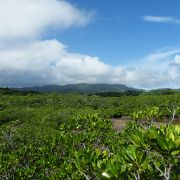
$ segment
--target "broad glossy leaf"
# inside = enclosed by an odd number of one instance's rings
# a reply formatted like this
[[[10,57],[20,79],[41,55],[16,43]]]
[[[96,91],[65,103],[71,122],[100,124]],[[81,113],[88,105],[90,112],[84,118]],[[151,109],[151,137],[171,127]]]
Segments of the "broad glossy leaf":
[[[171,152],[171,156],[172,154],[174,156],[179,154],[180,152],[179,150],[178,150]]]
[[[166,140],[164,140],[166,139],[160,136],[158,136],[157,139],[157,141],[160,147],[164,150],[168,150],[168,144]]]

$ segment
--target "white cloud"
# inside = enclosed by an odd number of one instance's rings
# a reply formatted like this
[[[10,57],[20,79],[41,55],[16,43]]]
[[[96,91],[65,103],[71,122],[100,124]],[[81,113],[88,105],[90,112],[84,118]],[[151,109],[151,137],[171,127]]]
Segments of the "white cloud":
[[[169,67],[169,73],[172,78],[172,83],[176,86],[174,87],[179,88],[180,82],[180,55],[176,55],[172,61],[170,62]]]
[[[170,65],[170,66],[173,71],[172,73],[174,78],[175,78],[179,77],[179,81],[180,79],[180,72],[179,74],[180,70],[180,55],[176,55],[174,59],[174,60],[171,61],[169,65]]]
[[[50,28],[59,28],[61,29],[68,28],[71,26],[82,26],[88,23],[92,19],[93,13],[84,11],[77,8],[66,1],[52,0],[0,0],[0,40],[5,39],[3,40],[12,39],[29,39],[36,38],[40,36]]]
[[[164,51],[157,51],[153,53],[148,55],[144,58],[148,59],[146,60],[150,62],[155,62],[163,60],[164,61],[169,60],[169,56],[170,57],[173,55],[180,53],[180,48],[174,48],[176,49],[171,49]]]
[[[112,83],[118,83],[127,82],[131,78],[130,71],[126,73],[126,68],[122,67],[113,67],[109,65],[104,63],[97,57],[93,57],[86,55],[68,52],[66,46],[56,40],[48,40],[44,41],[32,41],[28,43],[22,43],[12,47],[7,47],[0,52],[0,84],[4,86],[10,85],[13,86],[26,86],[31,85],[54,84],[58,84],[77,83],[84,82],[95,83],[99,82]]]
[[[145,21],[149,22],[162,23],[169,23],[180,24],[180,19],[172,18],[174,17],[164,16],[144,16],[141,18]]]
[[[16,44],[16,46],[9,46],[0,51],[0,84],[4,86],[25,86],[49,84],[62,84],[86,82],[89,83],[121,83],[140,88],[149,88],[174,86],[172,87],[180,86],[180,74],[178,70],[180,58],[174,49],[174,53],[159,52],[159,54],[166,53],[166,57],[169,61],[162,62],[165,56],[158,56],[157,51],[154,55],[152,54],[148,55],[141,59],[141,63],[133,66],[134,67],[124,67],[122,66],[114,67],[108,64],[103,63],[98,57],[93,57],[86,55],[69,52],[66,46],[56,40],[48,40],[44,41],[33,41],[26,43]],[[159,57],[158,61],[149,61],[149,56],[157,56]],[[161,60],[161,65],[158,64]]]
[[[96,57],[91,57],[86,55],[76,54],[68,52],[65,46],[56,40],[49,40],[47,41],[34,41],[27,43],[18,44],[13,47],[8,47],[4,50],[0,51],[0,84],[24,85],[28,85],[49,84],[54,83],[59,84],[77,82],[82,82],[86,81],[92,82],[96,82],[98,78],[103,80],[103,76],[109,72],[111,68],[110,66],[103,63]]]
[[[177,66],[175,65],[180,66],[180,55],[176,55],[173,62],[170,64]]]
[[[180,53],[180,48],[176,48],[172,49],[168,49],[160,51],[161,50],[156,51],[153,53],[146,56],[141,60],[143,68],[144,66],[149,67],[148,69],[152,68],[152,71],[147,70],[147,73],[149,73],[149,77],[147,78],[151,79],[150,83],[145,85],[146,86],[152,88],[168,88],[166,87],[175,88],[179,88],[180,86],[180,64],[178,64],[180,60],[178,53],[179,55]],[[145,72],[147,68],[144,68],[144,70]]]
[[[88,23],[92,19],[92,14],[79,9],[66,1],[54,0],[0,0],[0,73],[0,86],[28,86],[50,84],[62,84],[86,82],[89,83],[121,83],[136,87],[144,88],[167,87],[180,87],[180,57],[180,48],[174,48],[170,50],[156,51],[140,59],[138,59],[139,63],[131,66],[118,66],[116,67],[106,64],[97,57],[69,52],[66,46],[57,40],[41,40],[42,34],[53,28],[58,28],[62,29],[71,27],[72,26],[82,26]],[[171,21],[171,19],[166,19],[166,21]]]

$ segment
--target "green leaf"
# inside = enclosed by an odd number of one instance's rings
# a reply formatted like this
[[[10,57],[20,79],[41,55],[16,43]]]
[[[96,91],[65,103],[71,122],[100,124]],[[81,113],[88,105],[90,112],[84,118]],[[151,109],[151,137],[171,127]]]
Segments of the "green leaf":
[[[150,139],[156,139],[158,135],[158,133],[155,127],[151,127],[148,131],[148,135]]]
[[[121,168],[121,173],[125,172],[127,168],[127,166],[126,165],[122,165]]]
[[[176,140],[174,141],[176,142],[174,142],[177,148],[180,144],[180,137]]]
[[[109,179],[110,179],[110,175],[106,172],[103,172],[102,175],[103,176]]]
[[[143,146],[142,145],[142,141],[139,136],[135,135],[131,135],[131,139],[130,139],[133,143],[135,145],[139,147]]]
[[[168,149],[170,150],[174,148],[175,146],[175,144],[171,138],[168,142]]]
[[[144,152],[140,152],[139,157],[138,155],[138,160],[139,164],[143,164],[147,157],[146,153]]]
[[[167,142],[163,137],[159,136],[157,137],[157,141],[159,145],[161,148],[161,149],[166,150],[168,150],[168,146]]]
[[[171,152],[171,155],[175,156],[176,155],[180,153],[180,151],[178,150]]]
[[[97,166],[100,170],[101,168],[101,166],[104,162],[101,160],[100,159],[97,163]]]

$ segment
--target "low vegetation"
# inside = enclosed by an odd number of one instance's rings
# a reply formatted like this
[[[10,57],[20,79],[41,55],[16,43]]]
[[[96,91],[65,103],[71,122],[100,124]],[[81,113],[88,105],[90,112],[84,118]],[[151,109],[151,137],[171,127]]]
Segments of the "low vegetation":
[[[144,179],[175,180],[180,179],[180,127],[179,123],[180,111],[180,92],[162,94],[161,92],[119,95],[121,96],[96,95],[62,94],[53,93],[49,94],[42,94],[31,92],[26,93],[1,89],[0,95],[0,179],[83,179],[87,180],[98,179],[120,179],[124,180],[135,179],[139,180]],[[112,123],[112,118],[120,118],[123,117],[130,117],[123,130],[119,131],[115,130]],[[156,122],[162,122],[162,126],[157,126]]]

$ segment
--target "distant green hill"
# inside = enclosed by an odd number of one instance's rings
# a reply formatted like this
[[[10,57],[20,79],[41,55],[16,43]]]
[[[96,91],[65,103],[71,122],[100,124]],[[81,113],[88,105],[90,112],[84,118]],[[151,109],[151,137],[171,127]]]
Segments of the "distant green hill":
[[[175,94],[180,92],[180,89],[175,89],[166,88],[162,89],[156,89],[149,91],[150,94],[159,95],[168,95]]]
[[[8,88],[0,88],[0,95],[22,95],[33,94],[37,94],[39,93],[34,91],[28,90],[24,90],[26,91],[15,89],[11,88],[13,89],[6,87]]]
[[[53,85],[37,86],[31,87],[19,88],[16,90],[29,91],[33,91],[47,93],[53,92],[66,93],[76,93],[91,94],[107,92],[120,92],[133,91],[137,91],[137,89],[132,88],[125,85],[119,84],[92,84],[80,83],[82,84],[77,84],[59,85]]]

